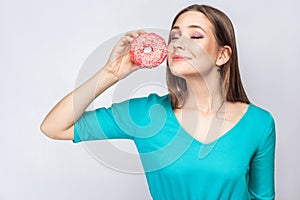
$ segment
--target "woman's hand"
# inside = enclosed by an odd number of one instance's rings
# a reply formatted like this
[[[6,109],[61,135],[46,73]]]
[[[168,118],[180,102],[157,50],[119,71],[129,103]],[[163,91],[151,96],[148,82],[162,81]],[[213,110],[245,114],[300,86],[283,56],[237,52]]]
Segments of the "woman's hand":
[[[130,44],[133,40],[134,38],[143,33],[146,33],[142,30],[139,30],[135,31],[127,32],[117,43],[113,49],[108,60],[107,64],[105,69],[117,77],[118,81],[124,78],[134,71],[140,68],[130,59],[129,50],[130,52]]]

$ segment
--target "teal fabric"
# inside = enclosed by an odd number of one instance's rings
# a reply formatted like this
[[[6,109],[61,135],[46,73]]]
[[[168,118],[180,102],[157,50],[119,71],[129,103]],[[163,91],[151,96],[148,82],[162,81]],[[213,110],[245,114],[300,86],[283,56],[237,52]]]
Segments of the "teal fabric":
[[[154,200],[237,200],[260,199],[267,200],[275,198],[274,175],[275,133],[275,126],[274,119],[269,112],[253,104],[249,104],[247,111],[235,126],[214,142],[204,144],[194,138],[182,128],[172,110],[169,94],[162,96],[153,93],[146,97],[133,98],[119,103],[114,103],[108,108],[99,108],[93,111],[86,111],[75,124],[73,143],[84,141],[107,139],[130,139],[134,141],[140,156],[145,172],[150,192]]]

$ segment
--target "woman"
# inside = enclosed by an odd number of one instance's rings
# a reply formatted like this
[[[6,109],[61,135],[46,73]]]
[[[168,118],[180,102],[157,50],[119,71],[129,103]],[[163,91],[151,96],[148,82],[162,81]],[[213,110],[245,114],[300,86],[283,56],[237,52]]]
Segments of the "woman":
[[[178,199],[182,200],[205,199],[275,199],[274,182],[275,126],[273,116],[267,111],[249,102],[242,85],[239,73],[236,44],[233,27],[227,16],[217,9],[204,5],[192,5],[179,12],[172,23],[169,40],[169,52],[167,60],[167,81],[169,94],[162,96],[151,94],[147,97],[130,99],[120,103],[115,103],[109,108],[99,108],[94,111],[84,112],[87,106],[98,96],[108,88],[131,73],[139,68],[130,59],[127,51],[131,41],[144,31],[128,32],[115,46],[106,65],[91,78],[61,100],[48,114],[41,125],[41,130],[50,138],[76,142],[109,138],[126,138],[134,140],[141,158],[146,175],[150,191],[153,199]],[[75,95],[79,102],[72,102]]]

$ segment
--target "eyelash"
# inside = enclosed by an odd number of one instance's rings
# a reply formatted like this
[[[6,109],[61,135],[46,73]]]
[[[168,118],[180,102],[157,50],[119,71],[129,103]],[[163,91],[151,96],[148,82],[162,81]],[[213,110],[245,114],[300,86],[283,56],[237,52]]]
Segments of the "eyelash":
[[[191,39],[199,39],[203,38],[203,36],[191,36]],[[176,36],[171,36],[171,40],[174,40],[179,38],[181,36],[174,37]]]
[[[199,39],[203,38],[203,36],[191,36],[192,39]]]

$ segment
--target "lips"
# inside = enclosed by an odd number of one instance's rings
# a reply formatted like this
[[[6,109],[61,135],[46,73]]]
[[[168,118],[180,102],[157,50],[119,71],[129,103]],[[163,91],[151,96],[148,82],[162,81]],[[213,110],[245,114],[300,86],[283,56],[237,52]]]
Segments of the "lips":
[[[174,55],[173,57],[173,61],[184,61],[189,60],[192,58],[182,56],[180,55]]]

